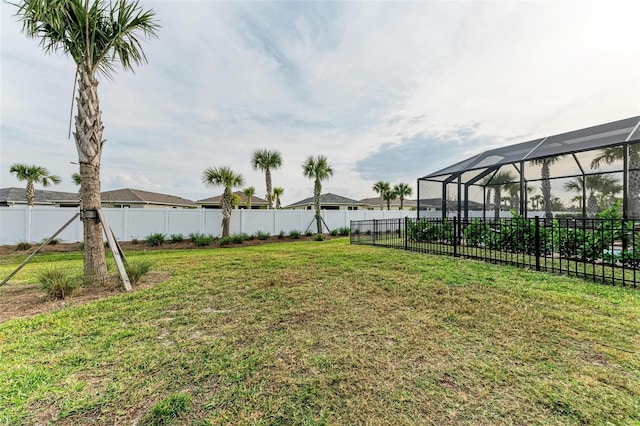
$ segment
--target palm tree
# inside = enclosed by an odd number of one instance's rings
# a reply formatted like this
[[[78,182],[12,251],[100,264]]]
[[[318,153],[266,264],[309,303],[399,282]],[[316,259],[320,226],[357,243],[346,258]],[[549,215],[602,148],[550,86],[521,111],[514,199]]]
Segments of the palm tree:
[[[628,208],[629,218],[640,218],[640,204],[639,200],[640,194],[640,149],[637,144],[630,145],[628,159],[628,185],[627,192]],[[592,169],[598,169],[604,164],[610,164],[623,159],[623,149],[620,145],[603,149],[600,151],[600,155],[593,159],[590,165]]]
[[[56,175],[51,175],[47,169],[43,167],[34,165],[29,165],[22,163],[16,163],[11,166],[10,171],[11,174],[15,174],[18,181],[27,181],[26,192],[26,201],[29,206],[33,206],[35,199],[35,189],[34,184],[40,184],[44,187],[48,187],[54,184],[58,184],[62,181],[60,177]]]
[[[387,205],[387,209],[390,210],[390,206],[391,202],[397,198],[398,198],[397,192],[393,189],[389,189],[383,193],[383,198]]]
[[[552,203],[550,175],[550,166],[560,160],[562,156],[554,156],[550,157],[533,160],[533,164],[540,165],[541,167],[541,190],[543,197],[543,202],[545,210],[545,218],[549,219],[553,217],[552,212]]]
[[[270,151],[265,149],[254,151],[251,162],[254,170],[260,170],[265,172],[266,192],[269,210],[273,208],[272,187],[271,170],[279,169],[282,165],[281,153],[279,151],[275,150]]]
[[[406,183],[402,182],[400,183],[395,185],[393,189],[397,194],[397,195],[400,200],[400,210],[403,210],[403,204],[405,197],[410,196],[411,196],[412,192],[412,188]]]
[[[23,25],[23,31],[29,38],[38,38],[45,52],[63,52],[75,61],[78,86],[77,111],[74,134],[82,180],[80,197],[85,210],[96,210],[101,207],[100,186],[100,163],[104,143],[102,122],[98,94],[98,73],[108,79],[119,65],[125,70],[133,70],[133,66],[145,63],[146,58],[141,48],[141,36],[145,38],[155,37],[159,26],[154,20],[154,12],[142,10],[138,2],[95,0],[24,0],[19,3],[17,14]],[[84,220],[84,271],[85,281],[106,282],[107,274],[101,224],[94,220]]]
[[[284,194],[284,188],[278,187],[274,187],[273,190],[273,198],[275,198],[276,205],[276,209],[280,209],[281,207],[281,201],[280,197]]]
[[[255,187],[251,186],[244,189],[243,188],[243,193],[246,197],[245,206],[247,209],[251,209],[251,204],[252,198],[255,194]]]
[[[327,179],[333,175],[333,170],[326,157],[322,155],[318,155],[317,157],[311,156],[307,158],[302,166],[303,170],[303,175],[308,178],[314,179],[314,194],[315,216],[318,234],[322,234],[322,220],[320,210],[321,209],[320,202],[320,198],[322,187],[321,182]]]
[[[509,184],[514,182],[515,178],[512,173],[507,171],[508,172],[500,172],[486,179],[485,185],[489,185],[492,187],[494,194],[494,216],[496,220],[500,218],[500,208],[502,200],[502,191],[505,186]]]
[[[543,203],[543,199],[542,195],[538,194],[536,194],[530,198],[532,210],[539,210],[539,208],[542,201]]]
[[[218,168],[208,168],[203,171],[202,177],[202,181],[205,185],[210,187],[223,186],[224,190],[222,198],[222,212],[223,216],[222,227],[223,229],[222,234],[223,238],[229,236],[230,220],[233,207],[233,195],[232,188],[244,185],[244,180],[241,175],[234,172],[228,167],[220,167]]]
[[[390,184],[387,182],[381,181],[377,181],[373,186],[373,190],[380,195],[380,210],[383,210],[384,202],[384,196],[385,192],[390,190]]]
[[[81,186],[82,179],[80,174],[78,172],[74,172],[71,176],[71,179],[74,184],[79,187]]]
[[[583,186],[588,194],[586,208],[587,217],[592,218],[596,216],[598,209],[598,194],[604,198],[614,195],[622,190],[622,186],[615,177],[604,175],[589,175],[582,178],[575,178],[568,181],[564,184],[565,190],[579,194],[580,196],[583,192]],[[600,206],[605,208],[608,206]]]

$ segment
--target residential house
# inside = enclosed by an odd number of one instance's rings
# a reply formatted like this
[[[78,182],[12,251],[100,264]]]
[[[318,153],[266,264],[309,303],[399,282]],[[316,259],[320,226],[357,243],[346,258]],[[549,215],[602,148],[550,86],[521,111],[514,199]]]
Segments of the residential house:
[[[366,198],[359,201],[365,205],[367,209],[372,210],[380,210],[380,197],[376,197],[372,198]],[[404,199],[403,204],[403,210],[415,210],[417,206],[417,200]],[[391,210],[400,210],[400,201],[397,197],[397,199],[391,201],[390,206]],[[384,210],[387,210],[387,202],[383,201]]]
[[[73,193],[35,189],[35,197],[34,206],[63,207],[78,207],[80,203],[78,193]],[[5,207],[22,206],[27,205],[26,188],[4,188],[0,189],[0,207]]]
[[[196,203],[199,207],[209,209],[221,209],[222,201],[222,194],[217,196],[201,200],[196,201]],[[241,190],[233,192],[235,208],[240,209],[246,209],[246,204],[247,198]],[[264,209],[268,207],[268,201],[259,197],[253,196],[251,199],[251,209]]]
[[[321,209],[326,210],[360,210],[367,209],[367,205],[359,201],[331,193],[324,194],[321,194],[320,199]],[[315,202],[314,197],[310,197],[284,207],[287,209],[314,209]]]
[[[197,206],[193,201],[177,196],[126,188],[115,190],[102,192],[102,207],[107,208],[111,207],[116,208],[172,208],[176,209],[193,208],[197,208]]]

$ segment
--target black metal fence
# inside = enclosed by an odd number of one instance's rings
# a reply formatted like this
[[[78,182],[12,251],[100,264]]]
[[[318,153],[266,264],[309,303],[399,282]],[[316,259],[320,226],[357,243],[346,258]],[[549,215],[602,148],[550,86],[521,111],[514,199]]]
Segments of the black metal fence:
[[[403,249],[413,251],[475,259],[580,277],[598,282],[636,287],[640,274],[640,221],[617,219],[586,219],[547,220],[541,218],[527,219],[516,217],[509,219],[491,220],[473,219],[469,220],[413,218],[355,221],[350,224],[351,244],[361,244]]]

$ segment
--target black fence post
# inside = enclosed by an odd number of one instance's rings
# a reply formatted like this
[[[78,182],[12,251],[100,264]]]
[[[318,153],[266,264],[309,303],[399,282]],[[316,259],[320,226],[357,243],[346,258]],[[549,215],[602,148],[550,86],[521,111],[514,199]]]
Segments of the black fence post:
[[[535,216],[535,261],[535,265],[536,271],[540,271],[540,252],[541,254],[540,245],[540,220],[539,216]]]
[[[373,225],[372,242],[374,246],[376,242],[377,230],[377,220],[375,219],[373,219]]]
[[[454,215],[453,222],[453,239],[454,257],[458,257],[458,218]]]
[[[408,217],[405,217],[404,224],[404,246],[405,250],[408,250]]]

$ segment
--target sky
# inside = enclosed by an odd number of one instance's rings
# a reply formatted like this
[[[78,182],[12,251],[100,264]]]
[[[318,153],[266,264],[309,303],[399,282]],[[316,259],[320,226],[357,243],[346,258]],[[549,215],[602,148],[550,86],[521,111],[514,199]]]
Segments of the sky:
[[[157,37],[142,44],[149,63],[131,72],[120,71],[110,80],[102,78],[99,89],[105,140],[101,171],[102,190],[134,188],[198,200],[221,194],[222,188],[207,188],[202,182],[202,171],[208,167],[228,166],[244,177],[245,186],[254,186],[259,197],[266,193],[263,173],[250,168],[251,153],[259,149],[280,150],[284,165],[273,173],[273,184],[284,188],[284,206],[313,195],[313,182],[302,175],[302,164],[309,155],[326,155],[335,174],[323,184],[323,191],[358,199],[378,196],[371,188],[376,181],[408,182],[416,194],[416,179],[485,150],[630,117],[640,114],[640,1],[417,1],[413,2],[209,1],[139,1],[144,9],[153,9],[161,27]],[[41,165],[64,180],[55,190],[76,192],[69,176],[78,169],[74,137],[68,138],[75,67],[73,61],[61,54],[45,54],[35,40],[25,38],[12,5],[2,2],[0,44],[0,187],[24,187],[8,170],[14,162]]]

